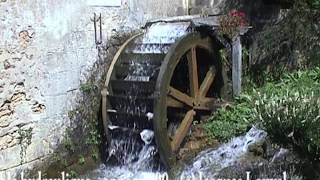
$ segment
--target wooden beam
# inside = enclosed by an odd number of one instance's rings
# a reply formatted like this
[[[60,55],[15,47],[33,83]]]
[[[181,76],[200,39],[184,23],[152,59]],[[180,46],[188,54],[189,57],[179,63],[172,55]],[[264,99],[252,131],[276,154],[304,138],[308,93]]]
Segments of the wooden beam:
[[[107,145],[109,145],[111,141],[111,136],[110,136],[108,127],[109,125],[109,118],[107,112],[107,107],[108,105],[107,100],[107,96],[108,92],[106,87],[104,87],[101,92],[102,98],[102,118],[104,130],[107,143]]]
[[[179,127],[176,131],[176,132],[171,143],[172,148],[173,152],[177,151],[180,147],[181,144],[186,135],[187,135],[188,131],[189,130],[193,120],[194,114],[195,116],[195,111],[193,110],[189,110],[186,114]]]
[[[170,107],[179,108],[183,108],[184,107],[184,103],[182,103],[179,101],[169,96],[167,96],[167,106]]]
[[[209,69],[209,70],[206,75],[200,87],[199,96],[202,97],[206,97],[207,94],[214,80],[216,71],[214,67],[212,65]]]
[[[196,51],[196,47],[193,47],[189,52],[187,55],[188,62],[189,80],[190,84],[190,88],[191,96],[193,97],[197,97],[198,93],[199,86],[198,77],[197,62]]]
[[[168,95],[169,95],[175,99],[191,107],[193,107],[193,103],[194,99],[186,94],[170,86],[169,89]]]
[[[232,75],[233,91],[233,95],[235,96],[239,96],[241,92],[241,85],[242,67],[242,49],[240,37],[241,36],[237,36],[237,37],[233,39],[232,46]]]

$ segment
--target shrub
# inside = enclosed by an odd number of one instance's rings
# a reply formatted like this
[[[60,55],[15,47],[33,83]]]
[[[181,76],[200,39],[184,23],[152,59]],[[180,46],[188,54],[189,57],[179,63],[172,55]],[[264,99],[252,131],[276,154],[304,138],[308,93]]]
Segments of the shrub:
[[[291,146],[303,155],[306,155],[313,160],[320,160],[320,96],[315,96],[313,92],[309,93],[303,93],[295,92],[295,93],[287,91],[287,94],[279,96],[280,95],[260,95],[261,99],[256,102],[256,111],[258,112],[258,116],[264,127],[272,138],[279,143]]]
[[[255,109],[258,118],[274,141],[283,144],[292,146],[295,149],[302,155],[318,161],[320,160],[320,79],[320,68],[317,67],[312,70],[301,72],[303,71],[297,71],[297,72],[285,75],[281,82],[277,84],[268,83],[258,94],[255,105]]]

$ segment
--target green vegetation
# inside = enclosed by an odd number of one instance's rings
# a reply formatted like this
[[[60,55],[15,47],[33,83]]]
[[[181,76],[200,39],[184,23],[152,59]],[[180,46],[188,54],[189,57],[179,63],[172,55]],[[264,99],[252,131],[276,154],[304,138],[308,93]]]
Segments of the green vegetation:
[[[89,127],[89,133],[85,141],[86,144],[89,145],[99,145],[101,142],[102,137],[101,137],[100,133],[96,127],[97,127],[97,123],[93,124],[91,124],[89,125],[93,127]]]
[[[279,143],[292,146],[302,153],[308,153],[312,159],[319,159],[320,155],[320,124],[320,66],[313,69],[305,71],[298,71],[294,73],[286,74],[278,82],[269,82],[259,88],[248,88],[243,95],[236,99],[233,105],[219,110],[213,115],[205,125],[205,127],[210,135],[221,140],[227,140],[236,135],[242,134],[253,124],[258,123],[262,125],[273,139]]]
[[[74,170],[70,170],[69,173],[69,177],[74,178],[78,176],[78,173],[75,171]]]
[[[64,147],[68,152],[73,153],[75,152],[75,148],[76,148],[74,143],[73,142],[70,134],[71,134],[72,131],[69,127],[68,129],[67,127],[66,132],[64,136],[63,141],[62,143]]]
[[[100,101],[100,90],[96,84],[100,84],[93,79],[90,79],[84,83],[81,83],[80,88],[81,94],[82,96],[77,103],[78,104],[66,113],[70,121],[70,125],[65,131],[59,151],[61,151],[54,156],[55,163],[47,169],[48,171],[52,170],[56,172],[58,168],[61,171],[68,170],[70,176],[74,177],[80,170],[78,169],[86,168],[89,163],[90,166],[90,160],[96,161],[100,160],[99,148],[102,139],[100,129],[98,124],[99,122],[99,117]]]
[[[68,112],[68,116],[70,120],[74,119],[75,118],[77,114],[77,110],[72,110]]]
[[[85,163],[85,159],[83,155],[80,155],[79,158],[79,163],[80,165],[84,165]]]
[[[319,67],[312,70],[303,72],[299,71],[295,73],[288,75],[278,84],[273,85],[269,83],[266,87],[265,91],[258,95],[259,99],[255,101],[255,109],[259,121],[267,131],[274,141],[282,144],[291,146],[292,147],[303,156],[307,155],[312,160],[320,161],[320,79],[320,69]]]
[[[80,85],[80,90],[85,93],[89,93],[93,91],[96,87],[94,84],[90,83],[85,83]]]
[[[254,111],[253,110],[251,100],[252,102],[251,96],[244,95],[234,101],[236,102],[233,105],[220,109],[211,117],[206,125],[205,123],[205,128],[208,130],[209,134],[216,138],[220,140],[227,140],[234,136],[239,135],[246,131],[248,127],[255,121]]]
[[[299,0],[303,2],[301,3],[306,3],[313,9],[319,9],[320,7],[320,0]]]
[[[94,161],[97,161],[99,158],[99,154],[98,150],[94,149],[95,150],[92,150],[91,156]]]
[[[270,23],[265,25],[262,31],[257,33],[254,37],[254,45],[252,45],[252,59],[250,69],[254,82],[260,85],[264,84],[269,78],[279,80],[286,72],[301,68],[309,68],[320,64],[320,48],[319,44],[320,38],[319,34],[320,30],[320,13],[319,9],[315,9],[316,4],[319,4],[319,0],[297,0],[295,1],[285,0],[294,4],[282,20],[276,23]]]
[[[312,7],[319,9],[320,7],[320,0],[311,0],[311,3]]]

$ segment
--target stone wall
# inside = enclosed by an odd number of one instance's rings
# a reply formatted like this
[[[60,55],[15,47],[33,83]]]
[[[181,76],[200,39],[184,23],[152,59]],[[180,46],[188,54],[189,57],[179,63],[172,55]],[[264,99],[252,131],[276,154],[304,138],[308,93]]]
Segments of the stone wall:
[[[0,177],[5,171],[14,174],[19,171],[30,170],[37,165],[48,165],[48,160],[61,144],[65,136],[65,132],[72,123],[77,127],[77,122],[70,121],[70,113],[79,103],[79,98],[84,93],[80,90],[83,83],[87,82],[88,78],[96,75],[99,80],[100,74],[92,74],[92,70],[98,59],[98,50],[95,44],[92,18],[94,13],[102,13],[103,27],[103,47],[122,42],[109,42],[113,36],[129,33],[144,24],[148,19],[176,15],[183,15],[187,12],[181,0],[133,0],[123,1],[121,7],[97,7],[89,6],[85,0],[30,0],[26,1],[2,0],[0,4]],[[105,59],[111,59],[115,50],[104,54]],[[106,69],[108,62],[103,62],[99,68]]]
[[[213,15],[220,14],[225,8],[226,0],[189,0],[189,13],[192,14],[198,14]]]

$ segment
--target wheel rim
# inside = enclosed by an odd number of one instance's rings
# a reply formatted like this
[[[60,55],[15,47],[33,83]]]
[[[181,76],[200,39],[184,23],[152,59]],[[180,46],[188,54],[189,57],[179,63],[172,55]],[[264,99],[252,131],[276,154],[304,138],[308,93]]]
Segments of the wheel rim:
[[[222,69],[221,65],[215,64],[204,64],[199,65],[198,59],[218,57],[217,52],[212,50],[217,48],[210,37],[206,36],[204,37],[197,33],[189,33],[181,38],[173,44],[165,45],[169,47],[169,51],[158,54],[146,54],[146,58],[138,52],[133,52],[132,48],[140,45],[140,41],[136,41],[140,36],[136,36],[127,41],[118,52],[113,61],[111,67],[108,71],[105,88],[102,92],[103,108],[104,112],[103,116],[104,122],[111,122],[115,125],[129,127],[135,130],[137,122],[140,128],[145,128],[152,129],[152,124],[155,134],[155,140],[157,145],[161,160],[166,167],[170,168],[175,163],[177,154],[193,121],[194,117],[198,116],[200,111],[210,111],[214,105],[215,98],[205,98],[207,93],[212,91],[211,87],[217,81],[223,82],[224,78],[218,79],[213,76],[222,74]],[[141,63],[148,62],[157,68],[157,73],[152,74],[149,82],[138,82],[123,79],[130,74],[127,69],[122,69],[122,65],[126,65],[133,60]],[[146,107],[146,112],[153,112],[153,120],[145,118],[137,120],[135,111],[130,114],[121,111],[127,108],[121,108],[123,104],[129,105],[123,100],[128,98],[127,90],[123,87],[129,87],[129,89],[136,86],[145,88],[137,93],[135,100],[130,105],[141,107]],[[184,62],[186,67],[187,72],[182,73],[184,78],[187,78],[188,84],[187,90],[180,89],[175,82],[179,82],[179,78],[175,78],[177,67],[180,67],[179,62]],[[167,116],[173,108],[181,112],[171,114],[184,114],[179,119],[177,128],[169,135],[169,129],[172,123],[172,118]],[[123,123],[122,114],[134,119],[132,121]],[[209,55],[202,57],[198,57],[198,51],[204,50]],[[140,58],[127,58],[127,54],[134,55],[139,55]],[[109,134],[107,124],[105,124],[106,134]],[[199,68],[204,66],[205,69]],[[133,84],[134,82],[139,84]],[[141,117],[141,114],[137,114]]]
[[[218,100],[212,97],[208,98],[207,94],[214,84],[216,73],[217,75],[217,61],[212,63],[207,69],[205,73],[203,73],[203,68],[199,73],[200,55],[196,52],[203,50],[207,52],[212,57],[214,57],[213,47],[213,43],[210,37],[203,37],[198,33],[192,33],[182,38],[172,46],[165,58],[160,70],[160,72],[157,80],[156,93],[159,97],[155,104],[155,112],[154,126],[155,134],[162,162],[168,167],[175,163],[178,152],[189,130],[196,115],[201,111],[211,111],[214,103]],[[176,71],[182,61],[186,64],[188,72],[184,72],[185,76],[188,80],[188,88],[184,89],[179,88],[174,84],[179,84],[176,77],[177,73]],[[168,117],[168,111],[173,109],[179,109],[183,112],[183,116],[179,122],[178,126],[173,134],[169,134],[170,124],[173,122],[172,117]]]

